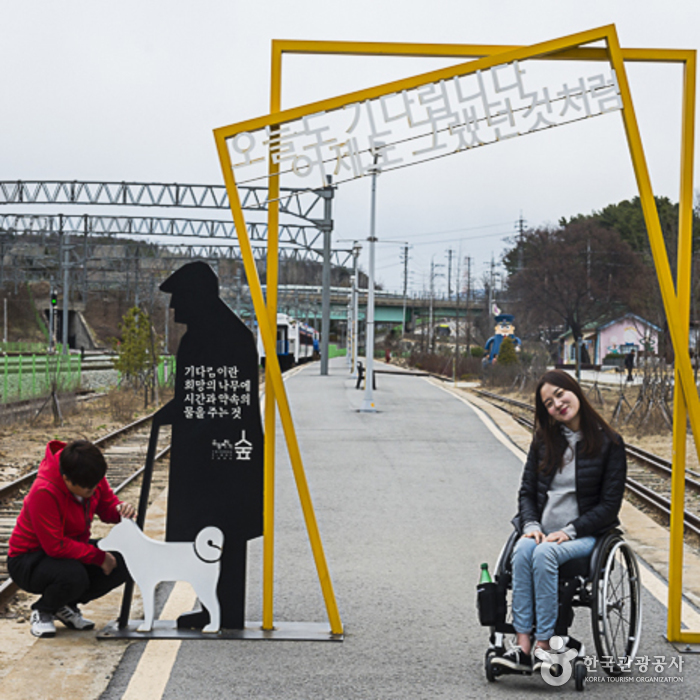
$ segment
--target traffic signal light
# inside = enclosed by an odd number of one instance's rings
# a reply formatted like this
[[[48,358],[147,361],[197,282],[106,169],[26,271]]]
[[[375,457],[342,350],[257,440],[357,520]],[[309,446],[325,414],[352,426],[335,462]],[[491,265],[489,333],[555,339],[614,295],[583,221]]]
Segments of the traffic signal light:
[[[54,292],[52,292],[51,297],[51,305],[52,307],[56,307],[58,302],[57,294]]]

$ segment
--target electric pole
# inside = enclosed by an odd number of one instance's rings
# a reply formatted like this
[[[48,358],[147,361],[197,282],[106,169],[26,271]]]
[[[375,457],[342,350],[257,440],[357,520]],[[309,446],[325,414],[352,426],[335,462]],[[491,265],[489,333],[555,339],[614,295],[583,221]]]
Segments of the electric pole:
[[[331,278],[331,236],[333,228],[332,209],[332,203],[334,192],[331,176],[327,176],[327,185],[319,192],[324,201],[324,217],[318,224],[323,233],[322,297],[322,316],[320,373],[323,377],[329,374],[329,342],[331,318],[330,284]]]
[[[489,284],[489,297],[488,301],[489,307],[488,312],[490,316],[494,316],[493,311],[494,289],[493,290],[494,282],[494,263],[493,252],[490,265]]]
[[[522,270],[523,266],[523,246],[525,227],[527,223],[523,217],[521,211],[519,219],[516,223],[515,227],[518,232],[518,270]]]
[[[405,243],[403,251],[404,274],[403,277],[403,302],[402,325],[402,337],[405,336],[406,328],[406,313],[407,297],[408,275],[409,245]]]
[[[434,331],[433,324],[434,324],[433,315],[434,282],[434,259],[431,259],[429,287],[429,313],[428,336],[428,348],[429,352],[434,352],[433,339]]]
[[[63,234],[61,241],[63,244],[63,305],[62,331],[62,342],[63,346],[62,355],[68,355],[69,329],[69,273],[70,263],[69,252],[71,247],[69,234]]]
[[[452,300],[451,299],[451,280],[452,262],[453,250],[449,248],[447,252],[448,258],[447,283],[448,289],[448,301]]]
[[[458,256],[457,261],[457,272],[456,277],[457,281],[456,288],[455,324],[455,356],[453,370],[453,381],[456,386],[457,380],[457,375],[459,363],[459,311],[460,289],[460,259]]]
[[[470,322],[469,317],[470,301],[471,279],[471,259],[468,255],[466,258],[467,266],[467,284],[466,307],[465,317],[466,331],[466,337],[467,353],[470,353],[471,335]]]
[[[379,150],[381,146],[377,145],[374,150],[373,157],[373,167],[371,173],[371,200],[369,250],[368,283],[367,309],[366,313],[365,382],[365,394],[360,411],[373,413],[377,410],[374,404],[373,395],[374,370],[375,306],[375,246],[377,239],[376,234],[376,186],[377,176],[381,169],[378,165],[380,155]]]
[[[430,278],[430,283],[429,316],[429,351],[434,353],[435,349],[434,324],[434,300],[435,292],[434,281],[436,276],[435,269],[437,267],[442,267],[443,265],[434,263],[434,255],[431,259]]]

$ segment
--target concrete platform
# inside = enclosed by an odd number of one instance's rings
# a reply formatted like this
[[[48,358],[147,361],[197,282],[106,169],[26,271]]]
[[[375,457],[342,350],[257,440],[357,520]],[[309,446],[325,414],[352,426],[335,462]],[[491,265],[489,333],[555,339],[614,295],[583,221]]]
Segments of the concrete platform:
[[[70,698],[136,699],[223,698],[423,699],[446,698],[520,698],[574,690],[550,688],[540,677],[507,677],[489,685],[482,670],[488,631],[478,625],[475,608],[475,590],[481,562],[493,563],[510,530],[524,456],[517,443],[527,444],[527,435],[510,434],[503,413],[504,432],[462,392],[421,377],[379,375],[374,398],[378,413],[359,413],[364,393],[356,389],[343,358],[331,361],[331,376],[320,377],[318,363],[307,366],[286,382],[319,527],[346,635],[342,643],[297,642],[256,644],[245,641],[156,640],[131,643],[102,695],[71,693]],[[293,479],[280,430],[278,439],[275,619],[281,623],[325,623],[327,619]],[[679,653],[664,639],[666,617],[663,576],[644,563],[644,623],[639,655],[679,657]],[[250,544],[247,619],[261,619],[261,541]],[[683,655],[682,681],[673,683],[673,697],[696,698],[700,687],[700,658]],[[659,696],[660,688],[639,683],[615,684],[616,697]],[[177,584],[160,616],[165,621],[193,599]],[[589,611],[579,610],[573,631],[593,652]],[[588,684],[587,694],[608,695],[611,689],[603,682]],[[686,623],[699,630],[700,614],[688,605]],[[662,561],[662,536],[650,547]],[[33,646],[48,653],[56,637]],[[93,641],[99,650],[124,641]],[[34,674],[38,673],[42,655],[34,653]],[[635,541],[646,547],[648,532]],[[0,697],[10,697],[0,681]]]

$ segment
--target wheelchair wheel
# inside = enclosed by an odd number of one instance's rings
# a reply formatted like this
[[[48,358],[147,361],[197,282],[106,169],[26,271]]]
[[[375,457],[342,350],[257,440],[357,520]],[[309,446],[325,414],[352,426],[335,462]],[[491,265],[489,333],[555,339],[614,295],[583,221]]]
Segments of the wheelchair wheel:
[[[587,666],[581,661],[577,661],[574,665],[574,673],[575,687],[577,691],[583,691],[585,686],[585,682],[587,674]]]
[[[499,675],[496,667],[494,667],[492,663],[492,659],[496,656],[496,652],[492,649],[488,649],[485,655],[485,671],[486,677],[489,682],[495,682],[498,675]]]
[[[613,536],[606,544],[605,550],[598,562],[593,580],[592,619],[596,651],[606,673],[615,676],[621,675],[623,665],[635,656],[639,644],[641,627],[641,588],[638,565],[634,553],[626,542],[617,536]]]

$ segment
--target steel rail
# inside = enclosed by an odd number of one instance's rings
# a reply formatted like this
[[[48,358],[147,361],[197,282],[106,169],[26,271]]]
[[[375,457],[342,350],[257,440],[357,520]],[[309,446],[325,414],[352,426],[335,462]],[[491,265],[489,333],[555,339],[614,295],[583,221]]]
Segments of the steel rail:
[[[626,489],[632,493],[646,505],[651,507],[670,518],[671,510],[671,501],[640,483],[628,477],[625,485]],[[684,510],[684,524],[685,528],[700,536],[700,518],[687,510]]]
[[[111,441],[139,427],[153,418],[154,412],[114,431],[104,436],[93,441],[95,445],[102,447]],[[32,482],[38,473],[38,470],[34,470],[11,482],[0,487],[0,498],[6,498],[19,489]]]
[[[23,399],[19,399],[0,403],[0,419],[5,419],[15,417],[25,413],[29,413],[38,409],[46,405],[47,400],[47,396],[42,396]],[[69,392],[69,395],[74,398],[76,402],[84,402],[96,399],[106,395],[105,393],[89,392],[78,390],[74,392]],[[36,353],[16,353],[25,357],[30,357]],[[8,367],[8,373],[13,374],[17,374],[12,366]],[[91,371],[85,369],[85,365],[83,365],[83,371]]]
[[[142,417],[103,436],[94,440],[92,444],[103,447],[110,442],[143,425],[152,420],[153,417],[157,411]],[[34,470],[11,482],[0,487],[0,498],[6,498],[16,490],[29,483],[37,476],[39,470]],[[156,461],[164,456],[170,448],[169,446],[156,456]],[[264,391],[264,382],[261,382],[260,389],[261,396]]]
[[[117,486],[112,491],[116,494],[125,488],[145,471],[145,466],[139,469],[128,477]],[[172,445],[168,445],[155,455],[154,462],[158,461],[168,454]]]
[[[666,477],[670,478],[672,474],[672,462],[652,453],[646,451],[636,446],[630,445],[626,445],[628,454],[638,460],[643,462],[654,471]],[[700,494],[700,481],[695,480],[700,476],[696,471],[686,469],[686,486],[695,492]]]
[[[152,419],[156,412],[154,412],[93,441],[97,445],[103,446],[112,440],[121,436],[139,427]],[[0,489],[0,498],[10,495],[12,488],[17,489],[33,480],[39,471],[35,470]],[[9,576],[0,586],[0,607],[13,597],[19,589]],[[113,489],[114,493],[118,493],[140,476],[145,471],[145,465],[130,475]],[[170,450],[172,445],[168,445],[155,455],[154,462],[159,462]],[[260,384],[260,395],[264,395],[264,382]]]
[[[94,444],[103,446],[109,442],[139,427],[152,419],[154,413],[152,413],[95,440]],[[0,497],[5,497],[31,482],[36,476],[38,471],[34,470],[0,489]],[[9,576],[5,581],[0,584],[0,605],[4,604],[16,594],[18,588]],[[124,479],[120,484],[113,488],[114,494],[118,493],[130,484],[143,473],[145,465]],[[170,444],[157,453],[155,461],[162,459],[170,450]]]
[[[636,459],[645,463],[654,470],[661,474],[670,478],[672,471],[672,465],[671,461],[654,454],[643,449],[626,443],[626,447],[628,454]],[[525,409],[534,412],[534,407],[530,404],[501,396],[497,394],[483,390],[475,390],[475,393]],[[686,485],[693,490],[700,493],[700,481],[695,481],[700,478],[700,473],[686,469]],[[533,427],[533,423],[524,418],[521,422],[531,428]]]
[[[5,581],[0,584],[0,606],[13,597],[18,590],[17,585],[8,577]],[[113,489],[113,493],[117,494],[131,483],[143,473],[145,469],[145,465],[129,476]],[[170,450],[170,444],[155,455],[156,462],[164,457]],[[36,475],[36,471],[31,474]]]
[[[481,389],[475,389],[474,392],[487,398],[500,401],[507,404],[516,406],[523,409],[528,410],[534,413],[534,406],[528,403],[504,397],[498,394]]]

